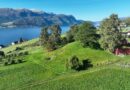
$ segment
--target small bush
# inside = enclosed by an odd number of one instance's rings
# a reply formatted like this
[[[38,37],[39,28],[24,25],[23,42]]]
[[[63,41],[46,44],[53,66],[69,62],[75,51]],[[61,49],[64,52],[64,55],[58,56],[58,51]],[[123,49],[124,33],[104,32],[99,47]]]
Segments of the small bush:
[[[18,53],[18,56],[23,56],[24,54],[25,53],[22,52]]]
[[[14,55],[12,54],[8,55],[12,58]]]
[[[4,57],[5,55],[6,54],[2,51],[0,51],[0,56]]]
[[[46,57],[45,60],[51,60],[51,58],[50,57]]]
[[[14,59],[15,58],[8,58],[7,61],[9,65],[15,64],[16,63]]]
[[[16,64],[16,61],[15,60],[11,60],[10,64]]]
[[[11,51],[7,52],[8,54],[13,52]]]
[[[8,64],[7,60],[5,63],[4,61],[4,66],[7,66]]]
[[[16,47],[15,51],[24,50],[20,47]]]
[[[11,55],[6,55],[5,58],[11,58]]]
[[[0,62],[2,62],[2,58],[3,59],[0,55]]]
[[[62,39],[62,45],[64,45],[68,43],[67,39],[68,38],[64,37]]]
[[[10,62],[11,62],[11,58],[8,58],[7,61]]]
[[[24,55],[28,55],[29,53],[30,52],[26,51],[25,50]]]
[[[72,56],[69,61],[69,66],[72,68],[70,69],[77,70],[81,67],[80,66],[79,60],[77,56]]]
[[[31,44],[31,46],[40,46],[40,44],[41,46],[40,41],[36,41],[35,43]]]
[[[19,59],[16,61],[19,63],[23,63],[23,60]]]
[[[13,57],[17,57],[17,53],[16,55],[14,52]]]

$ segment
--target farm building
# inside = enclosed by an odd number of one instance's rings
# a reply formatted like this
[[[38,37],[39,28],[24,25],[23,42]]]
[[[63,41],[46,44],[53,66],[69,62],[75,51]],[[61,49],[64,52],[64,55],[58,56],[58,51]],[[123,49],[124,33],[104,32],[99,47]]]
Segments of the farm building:
[[[125,49],[124,47],[116,48],[114,52],[115,55],[120,55],[121,54],[126,55],[130,55],[130,50],[129,46],[130,48],[130,43],[125,39],[123,40],[122,41],[121,46],[125,46]]]
[[[121,48],[117,48],[117,50],[116,48],[114,52],[116,56],[117,55],[122,55],[120,54],[126,55],[130,55],[130,48],[126,48],[122,49]]]

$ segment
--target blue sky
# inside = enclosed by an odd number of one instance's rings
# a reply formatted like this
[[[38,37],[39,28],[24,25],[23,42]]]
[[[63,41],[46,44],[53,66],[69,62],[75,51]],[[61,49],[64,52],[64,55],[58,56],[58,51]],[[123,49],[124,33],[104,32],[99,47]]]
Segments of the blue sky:
[[[22,8],[35,9],[39,9],[47,12],[51,12],[59,14],[69,14],[73,15],[78,19],[88,20],[97,21],[102,20],[104,18],[109,16],[110,14],[115,13],[119,15],[119,17],[125,17],[130,16],[130,0],[0,0],[0,8]]]

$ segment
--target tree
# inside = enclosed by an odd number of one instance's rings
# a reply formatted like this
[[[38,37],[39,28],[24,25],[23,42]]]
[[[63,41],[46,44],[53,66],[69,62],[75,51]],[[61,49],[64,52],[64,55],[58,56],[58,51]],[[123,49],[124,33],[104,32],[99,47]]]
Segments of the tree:
[[[46,45],[49,38],[48,27],[43,27],[41,32],[40,39],[41,45],[47,46]]]
[[[6,54],[2,51],[0,51],[0,57],[4,57],[5,55]]]
[[[130,26],[130,17],[127,18],[122,21],[125,22],[126,25],[129,26]]]
[[[51,51],[57,49],[55,48],[59,48],[58,47],[61,43],[61,29],[59,25],[55,25],[48,27],[44,27],[42,30],[40,37],[41,45],[42,45],[47,48],[48,51]]]
[[[81,42],[84,47],[97,48],[99,48],[98,39],[99,37],[96,33],[96,29],[92,23],[90,22],[85,22],[79,26],[79,29],[75,36],[75,38],[76,40]]]
[[[2,60],[4,56],[5,58],[5,53],[2,51],[0,51],[0,63]]]
[[[62,37],[62,43],[60,44],[64,45],[68,43],[67,38],[66,37]]]
[[[58,45],[61,43],[61,31],[62,31],[59,25],[54,25],[52,26],[48,29],[52,30],[52,33],[50,37],[51,37],[52,41],[56,42],[54,43]]]
[[[120,23],[121,23],[118,17],[118,15],[113,14],[108,18],[103,20],[100,27],[100,36],[101,34],[100,43],[101,47],[105,50],[107,50],[111,52],[112,52],[116,49],[114,48],[120,47],[121,43],[122,37],[120,30],[121,30]]]
[[[21,37],[19,41],[20,41],[20,43],[24,42],[23,38]]]
[[[79,29],[78,25],[74,25],[72,26],[71,26],[69,31],[67,33],[66,37],[68,42],[72,42],[75,41],[75,36]]]

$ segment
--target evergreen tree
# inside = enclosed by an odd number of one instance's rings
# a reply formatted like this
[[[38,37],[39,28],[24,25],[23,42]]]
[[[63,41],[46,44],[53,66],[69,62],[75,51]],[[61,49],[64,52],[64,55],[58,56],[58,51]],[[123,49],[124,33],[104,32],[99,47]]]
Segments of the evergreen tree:
[[[113,14],[108,18],[103,20],[100,27],[100,33],[101,37],[100,42],[101,47],[105,50],[107,50],[111,52],[112,52],[116,49],[114,48],[120,47],[121,43],[122,37],[120,30],[121,30],[120,23],[120,19],[119,21],[118,15]]]

